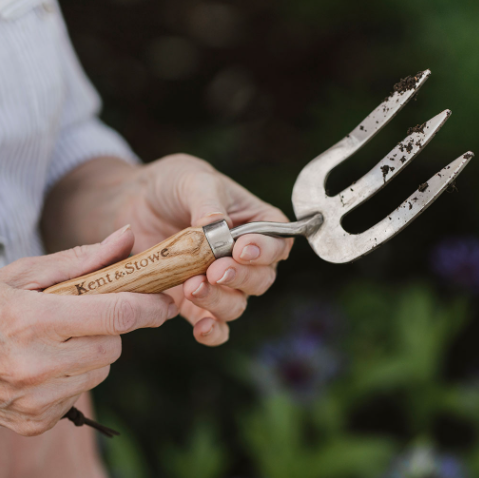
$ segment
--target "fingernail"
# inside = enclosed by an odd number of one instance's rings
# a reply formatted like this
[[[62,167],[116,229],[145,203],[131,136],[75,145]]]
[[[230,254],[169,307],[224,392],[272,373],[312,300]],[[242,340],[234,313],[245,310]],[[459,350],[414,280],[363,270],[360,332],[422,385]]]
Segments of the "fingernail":
[[[167,319],[171,319],[177,316],[179,311],[175,303],[171,303],[168,309]]]
[[[193,296],[197,298],[205,298],[208,293],[208,288],[205,282],[202,282],[198,288],[192,293]]]
[[[210,217],[218,215],[224,216],[224,212],[216,211],[218,212],[212,212],[206,215],[205,217]]]
[[[235,278],[236,274],[236,270],[233,268],[228,268],[225,272],[221,279],[216,282],[218,284],[227,284],[232,282]]]
[[[209,335],[213,332],[214,328],[214,324],[213,324],[210,329],[207,332],[200,334],[204,337]]]
[[[246,246],[245,246],[240,256],[241,259],[247,261],[251,261],[258,258],[260,255],[260,250],[258,246],[254,245],[248,245]]]
[[[129,224],[116,231],[110,235],[100,243],[103,245],[110,243],[111,241],[120,237],[128,230],[132,228],[131,227]]]

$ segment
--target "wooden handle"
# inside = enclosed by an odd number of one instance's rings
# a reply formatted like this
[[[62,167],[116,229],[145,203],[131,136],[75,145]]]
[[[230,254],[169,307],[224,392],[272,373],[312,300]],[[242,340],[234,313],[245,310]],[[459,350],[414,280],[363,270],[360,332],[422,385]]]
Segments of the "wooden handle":
[[[101,294],[123,292],[150,293],[158,293],[183,283],[189,278],[205,273],[208,267],[215,259],[202,228],[187,228],[146,251],[100,270],[53,286],[45,290],[44,293],[63,295]]]

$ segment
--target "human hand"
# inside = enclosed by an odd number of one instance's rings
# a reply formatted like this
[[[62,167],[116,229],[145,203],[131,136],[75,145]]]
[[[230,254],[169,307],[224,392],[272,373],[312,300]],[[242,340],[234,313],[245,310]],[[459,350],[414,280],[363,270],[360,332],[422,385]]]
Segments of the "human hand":
[[[151,164],[129,172],[119,193],[124,201],[119,201],[117,224],[131,224],[135,233],[134,253],[141,252],[173,234],[189,226],[202,226],[224,219],[230,227],[253,221],[267,221],[288,222],[286,216],[278,209],[262,201],[235,182],[217,171],[205,161],[183,154],[166,157]],[[193,325],[194,336],[198,342],[212,346],[218,345],[228,340],[229,334],[228,322],[240,317],[246,308],[248,295],[263,295],[275,281],[277,263],[287,258],[293,243],[292,239],[280,239],[259,235],[245,235],[237,240],[233,250],[233,256],[219,259],[210,266],[205,275],[193,277],[183,284],[166,292],[174,298],[182,315]]]
[[[114,233],[101,244],[80,247],[48,256],[22,259],[0,269],[0,425],[26,436],[38,435],[53,427],[73,405],[82,393],[92,389],[105,380],[109,373],[110,367],[121,355],[121,335],[140,328],[157,327],[178,313],[171,297],[163,294],[150,296],[126,293],[78,297],[43,294],[38,292],[57,283],[98,269],[128,256],[134,243],[132,231],[127,227]]]

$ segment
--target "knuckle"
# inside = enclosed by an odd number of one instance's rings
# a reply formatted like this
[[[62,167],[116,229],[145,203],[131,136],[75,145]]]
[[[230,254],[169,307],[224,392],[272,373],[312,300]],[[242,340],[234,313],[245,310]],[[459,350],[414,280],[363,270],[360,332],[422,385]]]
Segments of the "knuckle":
[[[44,404],[43,405],[38,402],[33,396],[27,395],[23,399],[18,401],[16,408],[22,415],[30,417],[40,417],[45,411],[49,406]]]
[[[109,375],[111,369],[110,365],[108,365],[91,373],[85,385],[85,391],[90,390],[96,387],[105,381]]]
[[[13,391],[10,387],[3,386],[0,390],[0,410],[4,410],[10,408],[15,402],[18,398],[18,394]]]
[[[267,273],[263,276],[254,292],[250,295],[258,296],[262,295],[269,290],[271,286],[272,286],[276,279],[276,271],[271,267],[269,267]]]
[[[84,259],[84,258],[87,254],[87,246],[77,246],[71,249],[71,255],[72,255],[74,259],[76,259],[80,261]]]
[[[194,162],[199,159],[191,155],[186,153],[178,152],[180,153],[176,153],[170,156],[172,159],[178,162],[178,161],[189,162],[193,161]]]
[[[20,388],[24,388],[32,386],[38,385],[40,381],[34,373],[30,373],[26,371],[16,373],[13,379],[13,383],[16,387]]]
[[[191,155],[186,153],[175,153],[164,158],[164,161],[170,161],[176,164],[180,163],[188,166],[193,165],[200,166],[205,169],[213,170],[213,167],[206,161],[200,158]]]
[[[32,279],[38,271],[40,262],[42,258],[34,257],[29,257],[20,259],[1,269],[3,273],[2,275],[2,279],[7,284],[16,288],[18,287],[26,289],[37,289],[41,287],[36,281]]]
[[[10,265],[11,271],[14,275],[21,275],[27,272],[32,270],[37,264],[37,259],[33,257],[25,257],[27,258],[22,258],[16,261]]]
[[[132,299],[119,294],[116,298],[116,300],[112,309],[112,316],[110,322],[111,323],[110,330],[112,334],[117,335],[123,334],[131,331],[136,328],[138,321],[138,317],[137,310],[133,303]]]
[[[236,279],[234,285],[231,286],[234,287],[238,289],[248,288],[251,278],[251,269],[248,267],[244,267],[246,268],[242,268],[242,272],[239,278]]]
[[[59,252],[58,255],[59,259],[68,262],[79,262],[84,261],[88,254],[88,246],[75,246],[74,248],[67,250]]]
[[[242,316],[244,313],[248,305],[246,296],[243,295],[240,299],[236,301],[236,305],[234,309],[232,316],[235,320],[236,319]]]
[[[202,159],[192,155],[185,153],[178,153],[178,159],[185,162],[190,163],[195,163],[196,165],[200,165],[204,167],[206,167],[206,169],[213,169],[211,165],[206,161]]]
[[[110,358],[110,363],[114,363],[115,362],[121,357],[122,351],[122,342],[121,337],[114,337],[114,344],[113,342]]]
[[[25,420],[13,427],[15,432],[22,436],[31,437],[40,435],[44,433],[53,427],[54,423],[53,424],[47,421]]]
[[[167,321],[168,317],[168,310],[170,305],[174,304],[173,299],[168,296],[159,296],[157,297],[150,297],[156,302],[152,302],[152,306],[151,311],[148,315],[148,327],[155,328],[159,327]]]
[[[160,309],[159,313],[155,315],[155,319],[153,325],[154,328],[157,328],[163,325],[168,319],[168,311],[169,305],[167,304]]]
[[[105,367],[104,367],[101,369],[100,370],[98,380],[98,384],[102,383],[104,381],[108,378],[109,375],[111,370],[111,366],[109,365]]]
[[[115,335],[108,337],[104,337],[101,341],[96,347],[97,356],[101,359],[102,362],[111,364],[119,359],[121,355],[122,351],[122,342],[121,337],[117,335]]]
[[[47,376],[47,372],[40,369],[29,361],[20,361],[16,363],[15,371],[13,375],[11,381],[14,386],[18,388],[24,388],[37,385],[41,383],[45,380]]]
[[[201,160],[197,160],[196,168],[190,167],[185,177],[184,187],[185,187],[196,192],[200,191],[203,192],[206,190],[220,190],[222,186],[222,178],[214,168],[208,162]]]
[[[215,293],[210,296],[212,297],[205,299],[208,300],[204,302],[202,307],[203,307],[209,310],[217,313],[222,314],[226,307],[226,313],[230,312],[232,308],[234,310],[236,306],[235,305],[232,307],[228,298],[224,296],[216,290]]]

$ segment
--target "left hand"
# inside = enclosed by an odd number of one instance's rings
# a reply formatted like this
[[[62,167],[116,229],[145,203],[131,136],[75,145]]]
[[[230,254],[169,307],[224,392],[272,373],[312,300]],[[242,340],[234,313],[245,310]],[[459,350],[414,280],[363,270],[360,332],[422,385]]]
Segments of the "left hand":
[[[122,201],[116,227],[131,223],[136,238],[133,253],[139,253],[188,226],[199,227],[224,219],[230,228],[252,221],[267,221],[288,222],[287,217],[278,209],[262,201],[235,182],[217,171],[208,162],[183,154],[166,157],[149,165],[138,168],[122,186]],[[180,312],[193,326],[194,336],[198,342],[212,347],[227,342],[229,335],[228,322],[239,318],[245,311],[248,295],[262,295],[270,288],[276,277],[276,269],[278,262],[287,258],[293,243],[293,239],[280,239],[259,235],[245,235],[236,240],[232,257],[226,257],[215,261],[208,269],[205,275],[193,277],[183,284],[166,292],[174,298]]]

